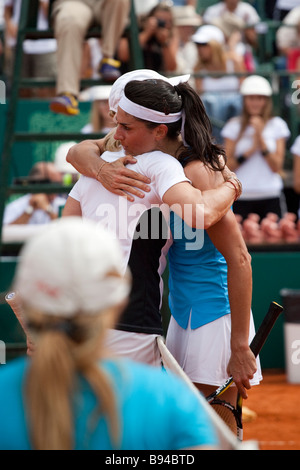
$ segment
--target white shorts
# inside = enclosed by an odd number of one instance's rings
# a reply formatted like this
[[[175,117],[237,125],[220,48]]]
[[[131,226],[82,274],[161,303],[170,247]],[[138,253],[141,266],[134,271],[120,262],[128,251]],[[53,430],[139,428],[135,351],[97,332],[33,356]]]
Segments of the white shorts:
[[[173,317],[171,316],[166,339],[166,346],[190,379],[194,383],[218,386],[222,385],[228,377],[227,368],[231,353],[230,341],[231,335],[231,315],[229,314],[196,329],[190,329],[190,321],[186,330],[181,328]],[[251,381],[251,385],[257,385],[262,380],[260,362],[257,357],[257,371]],[[249,341],[251,341],[255,333],[253,318],[251,313]]]
[[[110,351],[116,355],[130,358],[136,361],[156,366],[161,366],[162,362],[160,352],[157,343],[157,334],[146,334],[110,329],[108,332],[106,340],[106,344]]]

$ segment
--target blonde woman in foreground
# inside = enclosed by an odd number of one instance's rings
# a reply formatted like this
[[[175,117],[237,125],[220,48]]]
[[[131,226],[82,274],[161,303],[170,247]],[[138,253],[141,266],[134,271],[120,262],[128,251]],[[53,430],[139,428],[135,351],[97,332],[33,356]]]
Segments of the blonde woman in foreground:
[[[0,449],[35,450],[101,449],[106,450],[163,450],[216,448],[217,440],[208,417],[196,398],[178,378],[157,368],[135,363],[128,359],[113,357],[104,345],[106,330],[114,325],[127,300],[130,287],[130,273],[121,273],[122,259],[119,245],[108,232],[91,222],[74,216],[53,222],[27,242],[22,252],[14,283],[23,307],[24,319],[36,348],[32,357],[15,359],[0,369]]]

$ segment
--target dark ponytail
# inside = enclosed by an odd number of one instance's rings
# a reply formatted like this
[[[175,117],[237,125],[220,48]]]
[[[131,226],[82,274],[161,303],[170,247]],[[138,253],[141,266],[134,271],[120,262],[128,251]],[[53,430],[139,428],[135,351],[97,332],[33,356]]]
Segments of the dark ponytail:
[[[226,159],[225,152],[223,148],[213,142],[211,123],[205,109],[204,104],[194,89],[188,83],[181,83],[174,87],[178,94],[181,96],[185,113],[184,137],[187,148],[181,152],[179,159],[184,166],[188,163],[195,160],[200,160],[214,170],[223,170]],[[222,161],[219,156],[223,157]]]
[[[127,98],[136,103],[147,108],[162,112],[166,114],[176,113],[182,110],[185,112],[185,117],[184,136],[186,147],[179,155],[179,160],[183,166],[192,161],[199,160],[214,170],[220,170],[224,169],[225,154],[224,150],[213,142],[211,124],[201,99],[193,88],[187,83],[181,83],[175,87],[165,80],[151,79],[141,81],[135,80],[127,83],[124,90]],[[176,122],[165,125],[168,127],[168,137],[171,139],[177,138],[181,132],[182,119]],[[144,121],[147,126],[152,128],[159,125],[148,121]],[[219,157],[223,156],[223,161]]]

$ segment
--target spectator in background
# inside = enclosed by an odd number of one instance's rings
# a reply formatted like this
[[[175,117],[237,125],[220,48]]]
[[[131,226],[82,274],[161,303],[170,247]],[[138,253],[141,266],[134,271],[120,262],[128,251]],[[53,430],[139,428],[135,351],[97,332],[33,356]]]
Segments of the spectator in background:
[[[23,56],[22,73],[23,77],[39,77],[52,79],[56,79],[57,70],[56,53],[57,45],[55,39],[51,38],[49,39],[40,39],[34,40],[26,39],[23,43]],[[13,68],[18,29],[19,20],[21,9],[22,0],[4,0],[5,10],[4,9],[5,25],[5,72],[10,83],[13,76]],[[37,29],[42,30],[49,29],[48,16],[49,0],[39,0],[39,6],[37,22]],[[44,87],[40,89],[23,90],[23,93],[30,96],[35,95],[46,97],[53,96],[53,90]]]
[[[201,16],[197,14],[195,8],[191,5],[187,5],[183,6],[173,6],[174,23],[178,33],[179,43],[176,57],[177,67],[176,73],[182,74],[192,73],[197,61],[197,48],[195,44],[191,39],[191,37],[202,23]]]
[[[281,27],[277,30],[276,37],[276,44],[278,51],[286,60],[286,68],[291,71],[300,70],[299,64],[300,52],[300,5],[299,7],[294,8],[288,13],[284,19]]]
[[[156,6],[160,1],[161,0],[142,0],[144,1],[138,0],[134,0],[134,2],[135,12],[138,18],[142,15],[148,14],[150,10]]]
[[[172,2],[175,7],[178,6],[184,6],[188,5],[195,7],[197,6],[197,0],[173,0]]]
[[[241,85],[241,94],[243,98],[243,105],[242,114],[226,123],[222,131],[222,135],[224,139],[229,168],[236,173],[243,186],[243,192],[239,201],[234,202],[233,211],[244,219],[251,213],[257,214],[262,220],[270,211],[281,217],[284,210],[282,206],[283,184],[281,173],[283,169],[286,147],[286,141],[290,135],[286,122],[280,117],[272,117],[272,89],[268,81],[260,76],[253,75],[246,78]]]
[[[294,191],[298,194],[299,200],[300,203],[300,136],[298,136],[290,149],[294,159],[293,163],[293,185]],[[298,217],[300,220],[300,206],[298,202],[299,208],[298,213]]]
[[[26,194],[7,204],[5,208],[3,222],[5,224],[41,224],[48,223],[58,217],[60,208],[64,206],[66,200],[64,197],[51,193],[36,193],[32,194]],[[56,167],[54,163],[48,162],[39,162],[34,165],[27,180],[28,184],[49,183],[62,183],[62,174]]]
[[[99,85],[86,90],[80,93],[79,97],[80,101],[92,101],[90,121],[80,130],[84,134],[92,133],[103,134],[108,134],[111,129],[116,127],[112,117],[109,112],[109,105],[108,100],[111,89],[111,85]]]
[[[140,18],[141,27],[139,35],[139,42],[143,52],[145,68],[166,74],[176,71],[177,65],[176,59],[179,43],[178,33],[174,25],[173,11],[169,3],[161,2],[156,6],[144,17]],[[128,72],[126,64],[129,62],[130,56],[129,44],[127,38],[121,38],[118,49],[117,58],[124,64],[123,73]]]
[[[235,25],[235,28],[239,30],[241,36],[238,42],[238,52],[245,57],[245,63],[253,63],[253,51],[257,46],[257,33],[255,27],[261,20],[255,8],[247,2],[245,2],[238,0],[224,0],[207,8],[203,15],[203,22],[209,24],[215,24],[219,27],[221,23],[227,29]]]
[[[3,75],[4,69],[3,71],[4,59],[4,32],[5,28],[4,11],[4,0],[0,0],[0,75]]]
[[[197,46],[198,54],[198,61],[194,69],[195,73],[201,72],[206,74],[202,77],[195,77],[194,87],[200,95],[209,116],[213,122],[214,135],[219,142],[221,138],[219,129],[225,121],[239,113],[241,108],[241,103],[239,90],[240,84],[240,78],[234,74],[245,71],[242,57],[235,54],[228,54],[225,48],[225,38],[223,33],[220,29],[213,25],[202,25],[191,38]],[[220,122],[219,126],[214,125],[214,119]],[[220,75],[215,77],[210,74],[219,73]]]
[[[272,19],[279,21],[283,21],[289,12],[296,7],[299,6],[299,0],[275,0],[275,3],[273,0],[274,6]]]
[[[95,22],[100,23],[102,28],[102,37],[101,46],[103,58],[99,66],[99,72],[102,78],[107,81],[113,81],[120,76],[120,63],[114,59],[115,54],[119,40],[127,24],[130,8],[130,0],[54,0],[53,9],[54,34],[57,40],[57,62],[58,68],[56,90],[58,95],[50,105],[50,109],[54,112],[70,115],[75,115],[79,114],[78,101],[82,61],[82,54],[84,39],[89,27]]]

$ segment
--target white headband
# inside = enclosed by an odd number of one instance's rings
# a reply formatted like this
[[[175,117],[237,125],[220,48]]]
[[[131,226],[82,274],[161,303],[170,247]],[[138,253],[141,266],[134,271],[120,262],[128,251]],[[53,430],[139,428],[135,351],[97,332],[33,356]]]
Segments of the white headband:
[[[175,113],[171,113],[167,115],[161,112],[150,109],[137,104],[133,102],[126,97],[124,92],[121,99],[120,98],[119,106],[124,111],[133,116],[144,120],[156,123],[170,123],[178,121],[182,118],[182,111]]]

